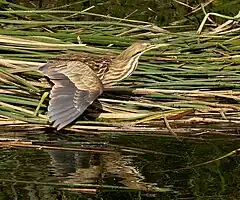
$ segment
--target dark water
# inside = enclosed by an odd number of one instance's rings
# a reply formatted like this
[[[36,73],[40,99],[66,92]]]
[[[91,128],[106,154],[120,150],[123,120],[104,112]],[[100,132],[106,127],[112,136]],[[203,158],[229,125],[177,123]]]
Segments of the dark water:
[[[186,137],[143,135],[127,135],[112,133],[95,136],[86,136],[70,133],[58,134],[39,131],[37,132],[9,132],[1,135],[1,140],[5,142],[0,152],[0,199],[240,199],[240,158],[235,154],[221,160],[217,160],[210,163],[204,163],[218,158],[238,148],[240,143],[239,139],[229,137]],[[18,147],[6,146],[7,142],[4,138],[13,139],[33,143],[24,143],[25,147]]]

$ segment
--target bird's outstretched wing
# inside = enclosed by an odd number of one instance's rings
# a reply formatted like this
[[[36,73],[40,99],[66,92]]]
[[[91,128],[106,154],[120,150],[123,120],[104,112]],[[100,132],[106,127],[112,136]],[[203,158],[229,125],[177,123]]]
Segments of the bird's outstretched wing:
[[[57,61],[45,64],[38,69],[43,72],[44,75],[48,76],[54,85],[50,93],[50,100],[48,108],[48,113],[50,121],[54,122],[53,127],[57,127],[57,130],[59,130],[67,125],[73,121],[83,113],[90,104],[102,93],[103,87],[101,82],[94,71],[87,65],[79,61]]]

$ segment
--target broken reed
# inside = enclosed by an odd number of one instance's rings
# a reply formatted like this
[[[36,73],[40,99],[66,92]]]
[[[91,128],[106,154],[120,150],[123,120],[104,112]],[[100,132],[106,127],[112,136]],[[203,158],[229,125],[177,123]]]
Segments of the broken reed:
[[[109,18],[108,20],[91,22],[83,21],[73,21],[77,15],[95,15],[94,13],[69,11],[31,11],[25,12],[26,8],[18,7],[19,11],[0,11],[6,18],[0,20],[3,27],[0,31],[0,125],[7,125],[44,126],[48,124],[47,112],[48,98],[42,102],[43,96],[47,94],[51,86],[41,74],[35,71],[21,72],[15,73],[24,68],[39,66],[58,54],[89,52],[93,54],[116,54],[136,40],[143,39],[161,43],[167,43],[171,46],[148,52],[142,56],[137,71],[130,77],[113,88],[109,89],[99,98],[100,104],[89,108],[86,115],[81,117],[70,129],[76,131],[81,129],[106,131],[121,130],[145,132],[160,131],[165,126],[172,133],[171,124],[176,128],[188,125],[216,123],[220,125],[227,124],[234,126],[240,123],[239,107],[240,95],[240,72],[239,68],[240,60],[239,27],[233,28],[212,34],[197,34],[193,31],[173,33],[146,22],[113,18],[96,14],[99,17]],[[16,15],[23,18],[27,15],[32,20],[15,20]],[[177,132],[182,131],[178,128]]]

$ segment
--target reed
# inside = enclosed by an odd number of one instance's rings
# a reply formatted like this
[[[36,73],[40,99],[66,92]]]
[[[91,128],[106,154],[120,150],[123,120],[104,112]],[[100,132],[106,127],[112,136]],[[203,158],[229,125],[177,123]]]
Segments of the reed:
[[[215,28],[204,29],[207,17],[205,17],[198,31],[171,32],[171,27],[165,30],[151,23],[133,20],[121,19],[93,13],[86,11],[48,10],[33,10],[11,3],[7,4],[13,9],[0,11],[1,18],[0,43],[0,129],[19,129],[23,127],[28,128],[35,126],[40,127],[49,127],[47,112],[48,98],[44,98],[51,86],[44,76],[36,71],[17,72],[22,69],[35,67],[45,63],[49,59],[59,54],[88,52],[94,54],[116,54],[136,40],[152,40],[156,42],[171,44],[169,46],[146,53],[141,57],[138,69],[132,76],[112,88],[108,88],[99,99],[101,106],[90,107],[87,112],[72,125],[65,130],[80,131],[99,131],[106,132],[113,131],[169,133],[186,133],[190,130],[186,127],[237,127],[240,123],[240,67],[240,44],[239,40],[240,28],[234,22],[239,21],[239,16],[231,17],[215,14],[215,16],[226,18],[227,22]],[[95,16],[100,19],[95,21],[77,21],[78,16]],[[199,129],[194,132],[199,134],[203,131]]]

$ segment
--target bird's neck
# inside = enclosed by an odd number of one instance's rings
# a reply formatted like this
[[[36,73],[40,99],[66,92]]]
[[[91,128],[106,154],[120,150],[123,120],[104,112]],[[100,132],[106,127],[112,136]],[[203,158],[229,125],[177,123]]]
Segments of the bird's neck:
[[[105,74],[104,78],[102,81],[104,85],[113,85],[113,84],[126,78],[131,75],[136,68],[137,68],[139,57],[140,57],[142,53],[137,54],[130,57],[127,53],[127,52],[124,51],[118,56],[114,59],[109,67],[109,71]]]
[[[132,53],[130,48],[132,47],[130,47],[126,49],[117,56],[116,56],[115,60],[127,60],[131,59],[131,57],[135,54],[133,53]]]

